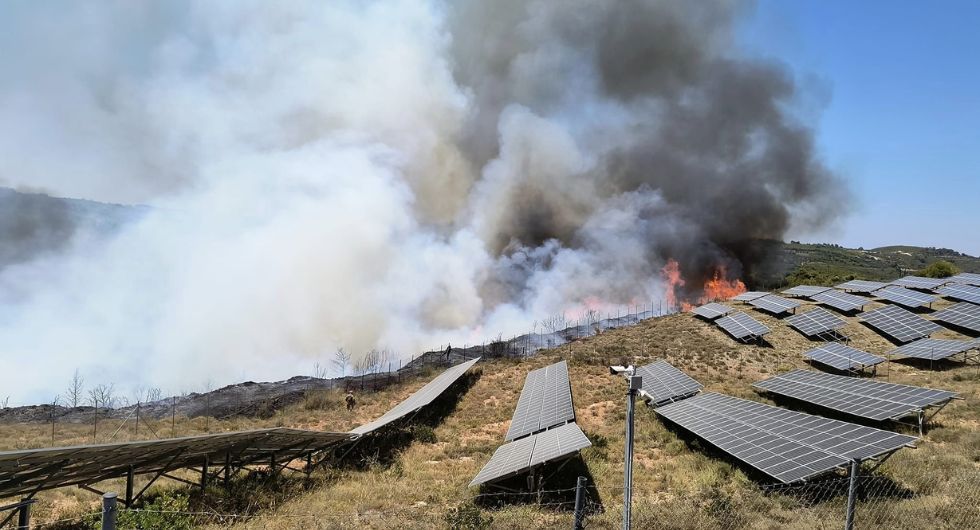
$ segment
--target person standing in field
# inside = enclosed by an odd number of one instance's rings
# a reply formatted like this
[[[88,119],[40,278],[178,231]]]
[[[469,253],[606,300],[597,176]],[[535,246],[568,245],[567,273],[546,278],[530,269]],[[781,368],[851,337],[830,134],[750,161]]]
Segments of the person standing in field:
[[[353,390],[348,390],[347,394],[345,398],[346,407],[349,412],[353,411],[356,401],[353,394]]]

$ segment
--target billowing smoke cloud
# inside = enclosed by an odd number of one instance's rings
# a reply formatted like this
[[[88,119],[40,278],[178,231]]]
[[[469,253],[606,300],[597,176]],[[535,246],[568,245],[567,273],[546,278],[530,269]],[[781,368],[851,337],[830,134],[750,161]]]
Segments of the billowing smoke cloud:
[[[342,346],[353,352],[388,346],[406,355],[450,339],[456,344],[530,329],[531,321],[598,301],[611,305],[653,301],[664,297],[659,272],[668,257],[676,258],[693,286],[720,263],[739,273],[751,238],[780,238],[793,223],[833,217],[843,198],[827,192],[842,187],[814,155],[811,133],[792,113],[796,87],[784,68],[738,54],[732,36],[743,5],[730,2],[594,2],[392,0],[388,2],[304,2],[19,4],[1,22],[0,47],[19,50],[0,58],[0,185],[29,186],[64,196],[151,206],[108,240],[71,236],[59,250],[0,269],[0,350],[5,358],[0,390],[23,400],[48,398],[78,365],[93,380],[156,384],[173,391],[244,378],[269,379],[293,375]]]

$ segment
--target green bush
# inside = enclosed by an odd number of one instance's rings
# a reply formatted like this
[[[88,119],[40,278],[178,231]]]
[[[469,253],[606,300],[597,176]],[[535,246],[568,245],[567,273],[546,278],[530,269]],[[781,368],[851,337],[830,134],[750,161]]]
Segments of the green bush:
[[[451,530],[481,530],[491,528],[493,524],[493,517],[489,515],[485,516],[480,508],[471,503],[467,503],[458,507],[450,509],[444,516],[447,527]]]
[[[415,425],[412,430],[413,439],[421,443],[432,444],[438,442],[437,437],[432,427],[425,425]]]
[[[193,518],[190,514],[190,505],[188,496],[177,493],[168,493],[157,497],[140,509],[136,510],[120,509],[117,516],[117,528],[124,529],[151,530],[192,530],[194,526]],[[95,517],[89,523],[89,527],[93,529],[101,529],[101,518]]]
[[[940,260],[932,263],[919,271],[917,275],[932,278],[946,278],[958,274],[960,271],[956,266],[948,261]]]

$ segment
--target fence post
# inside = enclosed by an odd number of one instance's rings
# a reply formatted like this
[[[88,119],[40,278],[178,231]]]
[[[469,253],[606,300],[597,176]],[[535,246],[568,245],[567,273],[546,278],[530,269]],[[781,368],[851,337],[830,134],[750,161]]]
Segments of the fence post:
[[[854,524],[855,507],[856,501],[856,495],[858,484],[860,465],[860,460],[854,459],[851,464],[849,489],[848,494],[847,508],[845,526],[845,530],[853,530]]]
[[[579,476],[577,480],[575,503],[573,522],[573,530],[582,530],[584,521],[584,501],[587,479],[583,476]]]
[[[21,505],[18,509],[18,519],[17,530],[28,530],[30,527],[30,508],[34,501],[27,499],[23,499]]]
[[[116,530],[116,525],[117,507],[116,503],[117,499],[117,493],[109,492],[103,495],[102,522],[101,530]]]

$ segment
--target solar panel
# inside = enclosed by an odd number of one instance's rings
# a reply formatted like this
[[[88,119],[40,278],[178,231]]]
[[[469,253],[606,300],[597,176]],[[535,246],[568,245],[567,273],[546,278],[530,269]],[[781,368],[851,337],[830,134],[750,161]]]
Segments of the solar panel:
[[[813,336],[831,332],[841,329],[846,325],[846,321],[842,319],[822,308],[814,307],[813,309],[787,318],[786,322],[807,336]]]
[[[770,294],[770,295],[752,300],[748,303],[755,307],[776,314],[791,311],[802,304],[798,301],[787,299],[777,295]]]
[[[814,301],[829,306],[844,312],[860,310],[870,301],[867,298],[835,290],[830,290],[811,296]]]
[[[944,359],[977,347],[976,343],[971,340],[964,340],[942,339],[924,338],[902,346],[892,350],[887,354],[898,356],[932,360]]]
[[[889,284],[874,281],[856,280],[852,280],[847,282],[842,283],[835,286],[838,289],[849,292],[856,292],[869,293],[881,289]]]
[[[941,329],[938,325],[895,305],[888,305],[878,309],[861,313],[858,317],[869,325],[883,333],[901,342],[907,342],[930,335],[932,333]]]
[[[574,422],[523,438],[500,446],[470,484],[472,486],[503,479],[542,464],[573,454],[591,445],[590,441]]]
[[[530,372],[527,376],[505,440],[509,441],[570,421],[574,421],[575,417],[566,361],[562,361]]]
[[[769,328],[757,321],[747,314],[743,312],[734,312],[727,316],[716,320],[716,324],[738,340],[743,340],[749,337],[760,337],[770,332]]]
[[[722,304],[713,302],[694,308],[691,312],[706,319],[711,320],[725,315],[731,312],[732,308]]]
[[[969,302],[976,304],[980,304],[980,287],[966,284],[949,284],[935,290],[936,293],[949,298]]]
[[[867,366],[873,366],[885,361],[887,359],[838,343],[827,343],[803,354],[804,358],[823,364],[842,371],[848,371],[860,369]]]
[[[932,315],[935,320],[974,331],[980,334],[980,305],[976,305],[966,302],[961,302],[942,310],[938,311]]]
[[[946,279],[951,282],[961,284],[965,284],[977,286],[980,286],[980,274],[974,273],[961,273]]]
[[[746,302],[771,294],[767,292],[757,291],[748,291],[740,294],[732,298],[732,300]]]
[[[909,308],[914,308],[935,302],[937,298],[931,295],[896,286],[889,286],[872,293],[875,296]]]
[[[890,282],[891,285],[916,289],[932,290],[949,282],[949,280],[916,276],[907,276]]]
[[[873,428],[788,410],[760,403],[714,393],[704,393],[656,409],[657,414],[700,437],[739,460],[784,483],[796,482],[848,465],[855,459],[862,460],[889,454],[914,442],[917,438]]]
[[[782,294],[795,297],[811,297],[816,294],[818,294],[831,289],[830,287],[817,286],[803,285],[799,285],[782,291]]]
[[[328,448],[353,438],[352,434],[280,428],[275,428],[166,439],[83,446],[61,447],[0,452],[0,498],[12,497],[71,485],[92,484],[109,479],[126,477],[131,467],[135,474],[164,472],[201,465],[206,457],[213,462],[224,462],[227,455],[233,467],[242,467],[260,461],[268,462],[270,454],[275,453],[280,462],[287,462],[295,458]]]
[[[697,393],[704,386],[680,370],[663,360],[659,360],[635,369],[635,375],[642,377],[642,383],[641,394],[648,399],[650,404],[654,407],[688,397]]]
[[[444,392],[454,383],[471,367],[481,359],[477,358],[457,365],[448,369],[376,420],[351,430],[353,434],[361,435],[369,433],[404,417],[431,403]]]

